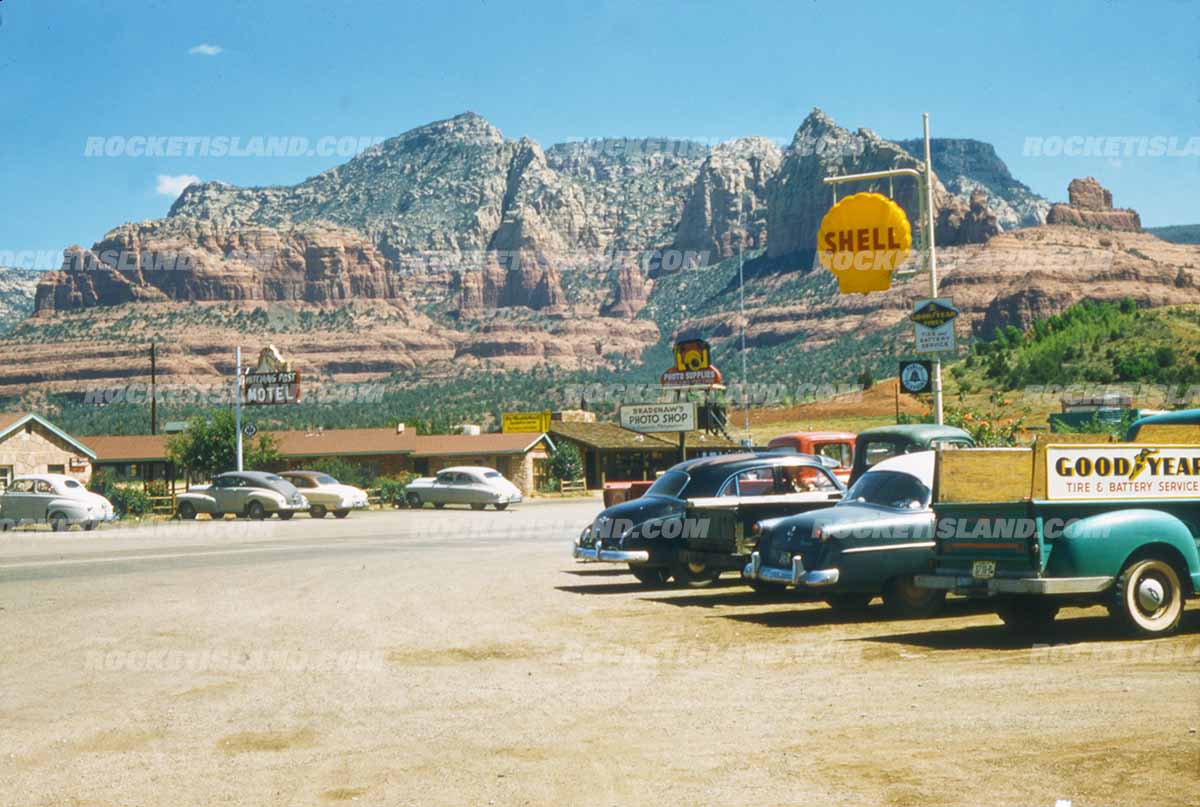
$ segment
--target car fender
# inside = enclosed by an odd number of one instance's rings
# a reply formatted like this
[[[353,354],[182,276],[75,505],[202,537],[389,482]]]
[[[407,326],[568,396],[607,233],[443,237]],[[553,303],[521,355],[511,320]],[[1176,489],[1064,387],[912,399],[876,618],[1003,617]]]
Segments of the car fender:
[[[266,491],[256,491],[247,495],[245,503],[247,507],[251,501],[257,501],[261,503],[266,511],[273,512],[282,508],[287,500],[280,494],[276,494]]]
[[[1171,513],[1151,508],[1129,508],[1095,515],[1071,522],[1051,544],[1045,574],[1049,577],[1073,577],[1116,576],[1135,553],[1149,545],[1164,545],[1173,549],[1181,556],[1194,586],[1200,582],[1200,556],[1195,538],[1184,522]]]
[[[72,519],[81,519],[86,518],[87,514],[86,509],[86,502],[79,499],[63,497],[55,497],[47,500],[45,510],[42,516],[48,518],[52,513],[60,512]]]
[[[216,503],[214,497],[208,494],[199,492],[185,492],[176,495],[176,508],[180,502],[187,502],[193,505],[198,513],[206,513],[211,514],[215,512]]]

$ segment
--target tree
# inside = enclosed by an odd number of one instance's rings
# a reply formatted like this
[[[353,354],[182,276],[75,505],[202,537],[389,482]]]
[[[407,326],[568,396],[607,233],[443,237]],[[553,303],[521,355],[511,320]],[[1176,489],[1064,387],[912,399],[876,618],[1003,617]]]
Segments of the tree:
[[[167,442],[167,455],[175,464],[192,472],[215,474],[236,469],[236,421],[233,413],[227,410],[219,410],[209,418],[199,415],[192,418],[187,429],[170,437]],[[249,469],[261,468],[279,460],[280,456],[276,442],[270,435],[263,434],[256,440],[244,439],[244,466]]]
[[[551,454],[549,460],[549,472],[555,480],[571,482],[582,478],[584,474],[583,461],[578,450],[574,444],[564,441],[560,441]]]

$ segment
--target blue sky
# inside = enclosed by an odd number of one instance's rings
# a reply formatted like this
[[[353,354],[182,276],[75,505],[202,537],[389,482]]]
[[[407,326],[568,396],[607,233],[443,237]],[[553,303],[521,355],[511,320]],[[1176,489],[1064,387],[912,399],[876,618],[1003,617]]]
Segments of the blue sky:
[[[530,136],[542,143],[601,136],[671,136],[716,141],[752,133],[787,141],[812,106],[820,106],[844,126],[867,126],[895,140],[920,135],[920,112],[931,112],[934,136],[973,137],[992,142],[1018,178],[1052,200],[1064,199],[1070,178],[1093,174],[1114,192],[1116,205],[1137,208],[1147,226],[1200,222],[1200,156],[1036,156],[1026,154],[1028,137],[1175,137],[1180,151],[1200,132],[1200,4],[1179,0],[1155,2],[867,3],[835,2],[721,3],[529,2],[206,2],[109,3],[0,0],[0,147],[0,254],[91,243],[116,224],[165,215],[183,176],[247,185],[297,182],[345,160],[340,157],[85,156],[88,138],[147,136],[240,137],[384,137],[470,109],[482,114],[509,137]]]

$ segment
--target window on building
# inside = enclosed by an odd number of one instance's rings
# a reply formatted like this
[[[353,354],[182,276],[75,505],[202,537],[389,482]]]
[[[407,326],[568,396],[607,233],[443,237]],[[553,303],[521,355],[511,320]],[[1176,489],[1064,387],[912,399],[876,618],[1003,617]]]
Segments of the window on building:
[[[10,482],[13,476],[13,466],[0,466],[0,490],[7,490]]]
[[[47,466],[47,472],[51,474],[65,474],[65,465],[59,464],[53,464]]]

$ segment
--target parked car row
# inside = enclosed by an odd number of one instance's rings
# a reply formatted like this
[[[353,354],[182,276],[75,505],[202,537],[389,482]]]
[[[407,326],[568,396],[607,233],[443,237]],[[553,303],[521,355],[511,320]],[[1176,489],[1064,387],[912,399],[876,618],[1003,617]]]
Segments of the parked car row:
[[[724,572],[738,570],[743,581],[758,591],[790,589],[820,598],[839,611],[861,611],[878,595],[890,612],[912,618],[938,614],[948,593],[989,599],[1005,624],[1018,631],[1045,630],[1063,605],[1106,604],[1114,620],[1137,635],[1156,636],[1173,632],[1180,623],[1185,598],[1200,594],[1200,409],[1138,420],[1120,445],[1100,436],[1043,436],[1030,448],[974,449],[968,434],[954,427],[923,425],[884,427],[857,436],[848,489],[815,454],[766,452],[694,460],[679,464],[661,476],[642,497],[604,509],[576,540],[572,555],[579,560],[627,564],[635,578],[648,585],[708,586]]]

